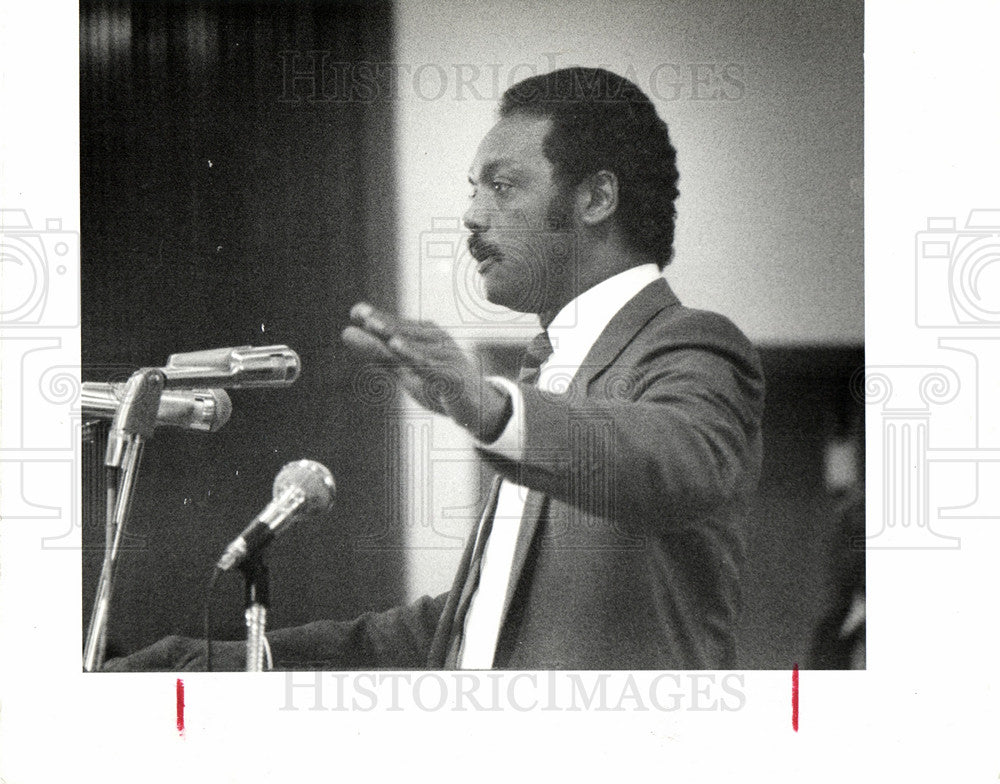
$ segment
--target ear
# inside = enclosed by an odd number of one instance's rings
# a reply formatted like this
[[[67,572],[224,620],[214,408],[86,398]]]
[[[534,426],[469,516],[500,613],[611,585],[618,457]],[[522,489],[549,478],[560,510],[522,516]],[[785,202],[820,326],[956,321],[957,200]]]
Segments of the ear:
[[[617,177],[613,172],[606,170],[601,170],[579,185],[577,204],[581,221],[588,226],[595,226],[610,218],[617,210],[619,194],[619,185]]]

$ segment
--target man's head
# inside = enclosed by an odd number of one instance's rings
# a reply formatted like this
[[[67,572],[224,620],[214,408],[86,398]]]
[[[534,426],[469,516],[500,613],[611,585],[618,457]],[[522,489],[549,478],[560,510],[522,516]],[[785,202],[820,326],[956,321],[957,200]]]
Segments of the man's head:
[[[538,313],[560,307],[586,288],[620,270],[614,265],[656,262],[661,268],[671,261],[678,179],[676,156],[666,126],[647,97],[632,82],[602,69],[570,68],[532,77],[509,88],[501,99],[498,122],[482,141],[469,175],[475,191],[465,222],[473,233],[469,247],[479,261],[488,300],[517,310]]]

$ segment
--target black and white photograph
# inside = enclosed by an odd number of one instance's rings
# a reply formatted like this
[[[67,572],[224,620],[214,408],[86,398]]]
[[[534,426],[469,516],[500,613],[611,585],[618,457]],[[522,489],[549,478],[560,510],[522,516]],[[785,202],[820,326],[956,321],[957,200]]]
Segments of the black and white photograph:
[[[84,607],[93,613],[88,670],[172,636],[149,650],[107,663],[113,669],[206,669],[201,604],[215,560],[270,498],[275,475],[300,458],[322,465],[288,481],[317,500],[275,502],[269,532],[307,521],[222,579],[209,597],[218,638],[214,667],[241,670],[246,660],[245,572],[266,561],[269,664],[286,669],[718,670],[864,667],[863,403],[851,395],[851,375],[863,367],[862,9],[859,3],[776,4],[734,17],[726,7],[634,5],[651,29],[615,56],[608,39],[567,26],[540,36],[557,8],[527,5],[539,24],[516,23],[517,4],[493,7],[494,30],[525,25],[535,37],[483,33],[459,4],[97,4],[81,14],[81,274],[85,436],[95,441],[94,508],[106,497],[108,441],[123,452],[111,492],[121,495],[133,425],[121,423],[146,395],[199,409],[209,433],[151,430],[135,475],[130,520],[110,523],[115,555],[113,602],[103,592],[105,520],[84,521]],[[90,428],[87,395],[103,393],[129,403]],[[574,4],[581,28],[600,29],[618,16],[600,4]],[[134,372],[162,365],[165,388]],[[328,491],[317,471],[336,477]]]

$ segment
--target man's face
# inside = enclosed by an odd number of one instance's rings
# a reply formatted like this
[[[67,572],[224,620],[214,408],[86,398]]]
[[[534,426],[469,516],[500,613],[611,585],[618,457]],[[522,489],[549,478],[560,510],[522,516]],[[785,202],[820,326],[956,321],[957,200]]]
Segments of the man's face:
[[[575,296],[575,238],[572,200],[557,185],[552,164],[543,153],[543,144],[550,127],[550,120],[514,115],[500,120],[482,140],[471,167],[469,178],[474,192],[463,222],[472,233],[468,247],[478,263],[477,270],[483,281],[488,301],[520,312],[540,313],[557,309]]]

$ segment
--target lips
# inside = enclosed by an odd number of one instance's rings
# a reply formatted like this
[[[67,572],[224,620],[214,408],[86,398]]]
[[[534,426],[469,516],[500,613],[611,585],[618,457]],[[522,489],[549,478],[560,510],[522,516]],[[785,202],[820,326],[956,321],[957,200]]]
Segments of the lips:
[[[478,261],[477,270],[478,274],[483,275],[498,261],[497,257],[492,255]]]
[[[499,250],[490,244],[473,235],[468,239],[468,247],[471,254],[478,262],[483,262],[487,260],[491,257],[499,256]]]

